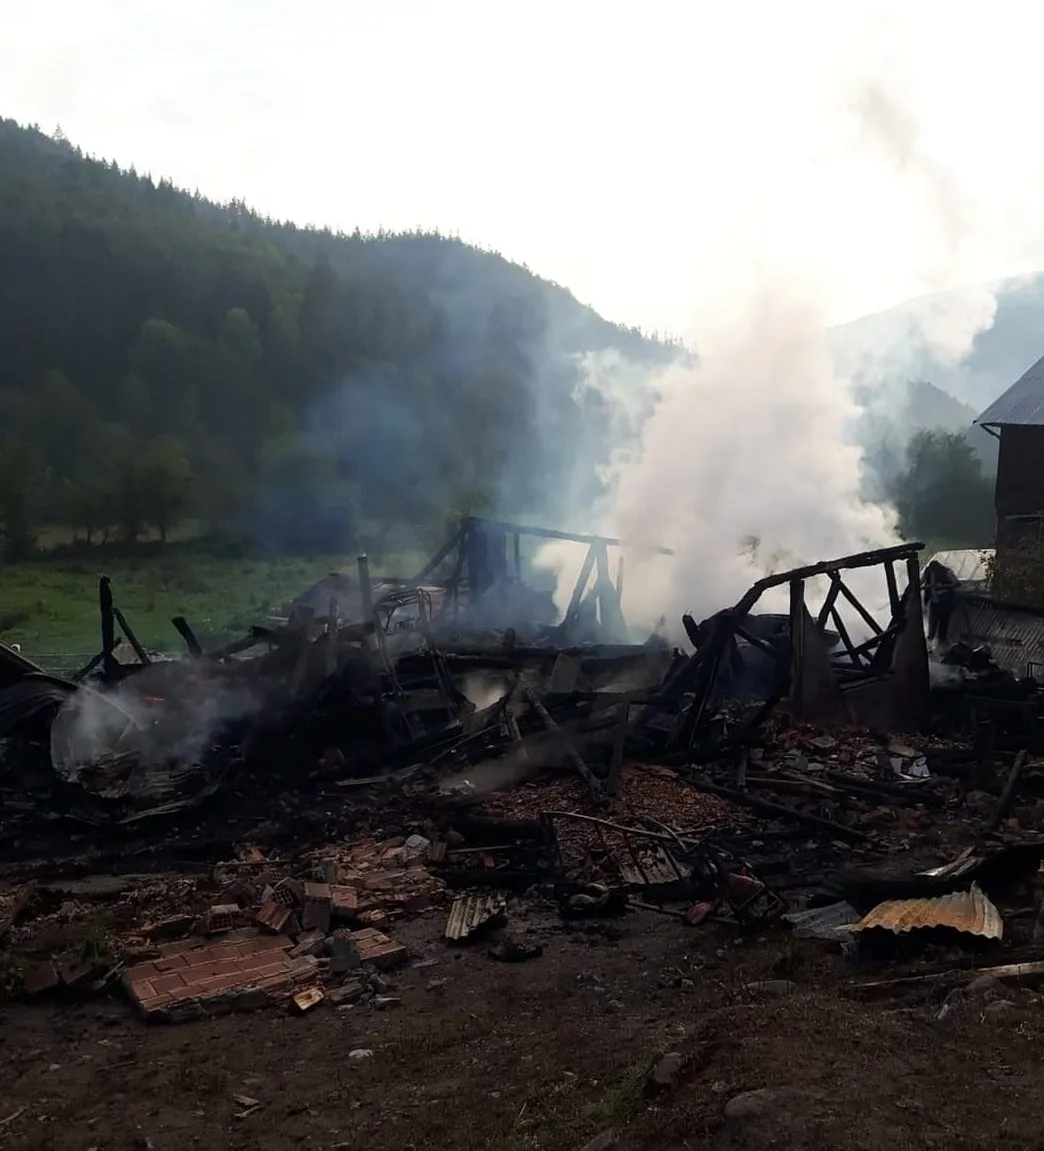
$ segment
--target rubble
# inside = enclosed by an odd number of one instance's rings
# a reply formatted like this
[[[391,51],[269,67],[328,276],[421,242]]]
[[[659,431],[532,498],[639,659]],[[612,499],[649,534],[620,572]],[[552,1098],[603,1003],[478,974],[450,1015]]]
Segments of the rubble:
[[[998,679],[983,653],[955,653],[969,673],[934,688],[921,624],[916,544],[806,566],[758,581],[736,605],[703,622],[684,621],[695,651],[688,657],[658,641],[631,644],[603,538],[575,536],[588,555],[563,619],[521,582],[516,539],[539,530],[471,519],[412,581],[375,581],[361,560],[355,582],[337,577],[237,643],[208,653],[179,616],[189,655],[166,661],[140,650],[106,580],[99,589],[103,652],[72,680],[48,676],[15,652],[0,652],[0,942],[20,958],[20,991],[35,998],[108,992],[118,985],[149,1021],[274,1006],[301,1011],[396,1007],[401,998],[375,977],[409,958],[399,930],[427,916],[440,946],[473,947],[507,964],[538,958],[549,946],[516,937],[513,919],[538,902],[570,930],[611,933],[609,920],[655,912],[688,932],[784,933],[871,963],[920,963],[934,928],[956,928],[952,949],[1002,945],[1028,979],[1034,969],[1040,859],[1044,858],[1044,747],[1037,736],[1040,687]],[[881,570],[889,618],[878,622],[855,596],[845,572]],[[916,986],[917,974],[863,980],[861,993]],[[777,588],[787,591],[790,613],[758,616],[753,609]],[[114,658],[117,625],[138,654],[136,663]],[[805,595],[816,578],[827,580],[826,598],[814,613]],[[751,984],[763,999],[795,985],[780,978]],[[82,713],[92,716],[91,741],[79,730]],[[869,637],[861,640],[843,603]]]

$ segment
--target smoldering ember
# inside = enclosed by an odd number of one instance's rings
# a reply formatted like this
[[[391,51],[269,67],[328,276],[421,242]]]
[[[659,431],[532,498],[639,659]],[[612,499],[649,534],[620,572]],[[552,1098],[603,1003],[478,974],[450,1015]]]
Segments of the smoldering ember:
[[[413,578],[373,578],[364,556],[353,573],[332,575],[235,643],[207,652],[184,617],[172,620],[186,653],[162,658],[141,646],[108,578],[99,582],[99,654],[74,677],[53,677],[10,648],[0,648],[0,832],[4,995],[69,1020],[93,1011],[116,1027],[229,1026],[246,1016],[341,1022],[337,1042],[352,1068],[388,1063],[398,1041],[381,1031],[406,1011],[427,1014],[450,982],[471,979],[508,986],[561,951],[581,945],[591,968],[633,922],[645,938],[718,940],[698,961],[644,977],[681,995],[700,983],[753,1003],[797,997],[827,980],[877,1014],[911,1004],[935,1020],[1020,1010],[1044,975],[1037,877],[1044,857],[1044,755],[1040,686],[965,641],[930,656],[923,626],[921,543],[836,558],[764,578],[708,619],[683,618],[692,653],[672,647],[663,630],[635,638],[622,613],[623,563],[613,559],[620,541],[469,518]],[[585,557],[565,613],[522,581],[521,538],[570,540]],[[699,1074],[703,1050],[665,1053],[638,1069],[648,1100]],[[240,1123],[271,1110],[273,1085],[256,1077],[232,1092],[221,1122]],[[773,966],[744,982],[737,975],[756,943],[772,948]],[[5,1093],[5,1123],[31,1107],[60,1117],[58,1098],[41,1103]],[[601,990],[598,1013],[634,1009],[578,973],[577,994]],[[790,596],[787,613],[758,610],[771,591]],[[872,610],[856,592],[876,580],[884,610]],[[568,1130],[592,1133],[603,1121],[585,1112]]]

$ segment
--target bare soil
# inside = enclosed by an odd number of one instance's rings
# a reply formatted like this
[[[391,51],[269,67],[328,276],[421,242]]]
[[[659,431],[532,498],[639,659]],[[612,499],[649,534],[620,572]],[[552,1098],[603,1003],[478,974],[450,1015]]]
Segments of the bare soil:
[[[991,1008],[972,1000],[941,1021],[942,991],[864,1004],[846,995],[847,984],[874,975],[814,943],[798,943],[783,931],[743,941],[720,923],[693,928],[654,913],[631,913],[622,920],[568,927],[548,907],[518,907],[511,918],[514,937],[543,946],[543,955],[520,964],[498,963],[487,954],[488,938],[452,948],[441,939],[442,913],[431,912],[395,933],[412,951],[411,965],[387,975],[392,1005],[335,1008],[326,1002],[302,1017],[276,1008],[188,1024],[145,1027],[118,992],[110,1000],[49,1007],[8,1006],[0,1019],[0,1144],[5,1148],[89,1149],[246,1148],[491,1149],[581,1149],[598,1136],[622,1151],[786,1147],[794,1149],[1033,1148],[1044,1146],[1044,1004],[1021,992],[1012,1007]],[[650,1086],[648,1071],[667,1052],[679,1056],[664,1086]],[[791,979],[797,990],[784,996],[749,989],[753,981]],[[765,1089],[752,1113],[736,1116],[735,1095]],[[262,1106],[240,1118],[248,1106],[235,1095],[257,1099]]]

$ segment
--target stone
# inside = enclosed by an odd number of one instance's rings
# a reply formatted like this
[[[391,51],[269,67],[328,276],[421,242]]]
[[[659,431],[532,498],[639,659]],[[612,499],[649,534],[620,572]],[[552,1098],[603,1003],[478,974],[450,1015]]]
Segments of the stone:
[[[406,858],[409,862],[426,860],[431,850],[431,841],[423,836],[414,834],[408,837],[404,845],[406,853]]]
[[[763,1115],[773,1110],[779,1098],[778,1093],[771,1089],[763,1088],[741,1093],[730,1099],[725,1106],[725,1117],[732,1120],[743,1120]]]
[[[965,990],[965,994],[970,997],[977,996],[984,996],[989,992],[997,993],[1000,989],[1000,983],[996,978],[989,974],[985,974],[978,977],[968,984]]]
[[[361,959],[358,946],[348,933],[338,932],[329,938],[330,954],[330,972],[334,975],[342,975],[356,967],[361,963]]]
[[[37,995],[53,989],[59,985],[59,976],[52,963],[42,963],[31,966],[24,979],[24,989],[27,995]]]
[[[349,1060],[358,1061],[374,1057],[373,1056],[373,1051],[369,1049],[360,1049],[352,1049],[348,1054]]]
[[[609,1151],[617,1145],[618,1139],[616,1132],[612,1128],[596,1136],[582,1147],[582,1151]]]
[[[651,1067],[646,1080],[646,1090],[651,1093],[656,1093],[673,1089],[677,1086],[679,1078],[685,1064],[685,1058],[681,1053],[671,1052],[663,1055]]]
[[[357,1002],[362,998],[366,991],[365,985],[360,980],[348,980],[342,986],[327,989],[326,994],[330,1002],[334,1005],[351,1004]]]
[[[320,930],[313,930],[302,934],[298,938],[295,945],[288,954],[293,960],[306,955],[319,956],[325,947],[326,938]]]
[[[379,995],[374,997],[374,1007],[379,1010],[384,1010],[395,1007],[400,1006],[402,1002],[401,998],[394,996]]]
[[[797,985],[790,981],[782,979],[752,982],[746,986],[746,991],[759,995],[771,997],[785,997],[794,994],[797,990]]]
[[[987,1004],[984,1008],[984,1014],[993,1017],[1000,1017],[1008,1015],[1015,1010],[1016,1005],[1013,1001],[1004,999],[997,999]]]

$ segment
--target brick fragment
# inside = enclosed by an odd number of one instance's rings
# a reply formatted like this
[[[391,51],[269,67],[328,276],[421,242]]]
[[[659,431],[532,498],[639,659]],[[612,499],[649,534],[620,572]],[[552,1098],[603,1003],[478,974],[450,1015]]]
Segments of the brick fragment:
[[[358,893],[355,887],[347,885],[332,885],[330,889],[332,913],[335,917],[350,918],[355,914],[359,906]]]
[[[300,923],[305,931],[317,929],[325,932],[329,931],[332,908],[332,899],[330,886],[326,884],[314,883],[305,883],[303,892],[304,896],[304,905]]]
[[[273,900],[264,904],[257,912],[256,920],[259,925],[275,933],[283,932],[292,916],[292,908],[282,903]]]
[[[59,976],[52,963],[43,963],[32,966],[28,971],[24,979],[24,990],[29,995],[37,995],[56,988],[59,983]]]

